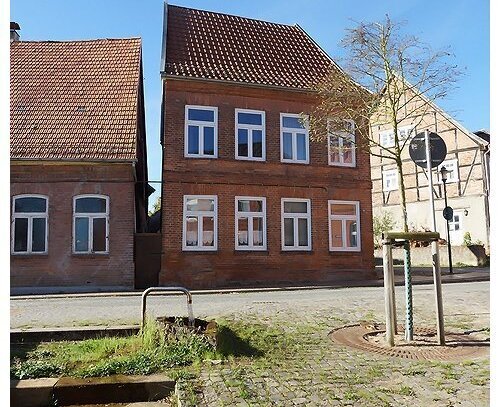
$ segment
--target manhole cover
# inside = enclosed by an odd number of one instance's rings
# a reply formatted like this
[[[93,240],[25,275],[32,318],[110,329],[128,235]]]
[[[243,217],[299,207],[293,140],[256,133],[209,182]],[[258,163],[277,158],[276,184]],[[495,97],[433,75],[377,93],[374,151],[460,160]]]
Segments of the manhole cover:
[[[417,360],[464,360],[474,358],[487,357],[489,353],[489,337],[485,338],[484,335],[476,335],[472,333],[460,333],[446,332],[445,337],[446,343],[443,347],[437,344],[436,331],[428,328],[414,328],[414,340],[408,343],[404,341],[404,327],[398,327],[398,333],[395,337],[395,347],[389,347],[385,341],[385,326],[374,324],[356,324],[335,329],[329,335],[333,342],[341,345],[345,345],[365,351],[385,356],[396,357]]]

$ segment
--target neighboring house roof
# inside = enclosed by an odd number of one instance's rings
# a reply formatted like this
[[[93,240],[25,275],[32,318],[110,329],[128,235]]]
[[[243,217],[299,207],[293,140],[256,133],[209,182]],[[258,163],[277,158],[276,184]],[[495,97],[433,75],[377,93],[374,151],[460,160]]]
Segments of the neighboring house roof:
[[[136,160],[136,148],[138,117],[138,95],[141,76],[141,38],[124,39],[103,39],[84,41],[55,42],[51,41],[34,42],[18,41],[10,44],[10,121],[11,159],[42,160],[91,160],[129,161]]]
[[[297,25],[288,25],[268,22],[231,15],[168,5],[166,15],[166,55],[162,59],[165,63],[163,74],[180,77],[195,78],[303,89],[310,89],[334,67],[338,68],[328,55],[316,44],[302,28]]]
[[[488,131],[484,130],[480,130],[473,133],[478,136],[489,143],[490,143],[490,133]]]

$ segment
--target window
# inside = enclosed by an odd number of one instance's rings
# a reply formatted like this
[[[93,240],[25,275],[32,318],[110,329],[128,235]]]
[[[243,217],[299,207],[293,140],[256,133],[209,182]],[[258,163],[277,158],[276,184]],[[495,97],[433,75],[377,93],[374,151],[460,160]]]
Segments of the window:
[[[302,123],[298,114],[288,114],[280,113],[281,153],[281,161],[284,162],[309,164],[309,137],[307,128]]]
[[[281,202],[282,206],[281,210],[282,214],[282,250],[311,250],[311,224],[310,199],[293,199],[283,198]]]
[[[462,212],[455,212],[453,216],[452,220],[449,221],[448,225],[450,232],[456,232],[461,230],[462,228]]]
[[[13,198],[12,223],[11,250],[13,254],[47,254],[48,204],[48,198],[40,195],[18,195]]]
[[[380,145],[387,148],[395,147],[395,139],[394,135],[393,130],[386,130],[379,133],[380,141]],[[411,126],[403,126],[398,128],[398,140],[400,145],[403,145],[408,138],[414,133],[415,127],[410,125]]]
[[[265,112],[252,110],[239,109],[235,109],[235,159],[248,160],[265,161]]]
[[[355,201],[339,201],[331,200],[328,202],[329,208],[329,239],[330,251],[360,251],[360,232],[359,209],[359,202]]]
[[[383,186],[383,191],[386,192],[397,190],[399,185],[397,169],[392,169],[390,170],[386,170],[382,172]]]
[[[238,250],[267,250],[266,233],[266,198],[254,197],[235,197],[235,248]]]
[[[108,253],[109,229],[109,199],[107,196],[95,195],[81,195],[74,197],[73,212],[73,249],[74,253],[88,254],[93,253]]]
[[[447,176],[447,179],[446,184],[458,182],[459,180],[458,166],[458,162],[456,158],[451,160],[446,160],[441,163],[437,168],[437,175],[438,183],[442,183],[442,179],[440,171],[442,167],[445,167],[449,172]]]
[[[185,110],[185,157],[217,158],[217,107],[195,106],[186,105]]]
[[[217,250],[217,197],[213,196],[199,195],[201,196],[185,195],[184,200],[183,244],[183,250],[188,251],[213,251]]]
[[[329,165],[355,167],[355,146],[354,123],[352,120],[347,121],[346,131],[336,131],[328,133],[328,159]]]
[[[380,145],[387,148],[394,147],[395,145],[395,141],[394,134],[392,130],[386,130],[388,131],[383,131],[379,133],[380,139]]]

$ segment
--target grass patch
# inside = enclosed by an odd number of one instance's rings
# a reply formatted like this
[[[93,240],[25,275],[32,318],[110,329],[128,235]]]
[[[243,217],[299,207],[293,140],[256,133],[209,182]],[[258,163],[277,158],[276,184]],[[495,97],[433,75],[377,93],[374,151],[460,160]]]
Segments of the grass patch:
[[[177,334],[173,337],[165,332],[156,322],[148,321],[143,332],[137,335],[126,337],[114,337],[94,339],[75,342],[60,342],[42,343],[31,349],[27,349],[22,347],[14,348],[11,354],[11,378],[22,379],[46,377],[56,377],[62,375],[81,377],[87,377],[108,376],[114,374],[149,374],[178,366],[185,366],[212,356],[215,352],[212,346],[202,337],[188,332]]]

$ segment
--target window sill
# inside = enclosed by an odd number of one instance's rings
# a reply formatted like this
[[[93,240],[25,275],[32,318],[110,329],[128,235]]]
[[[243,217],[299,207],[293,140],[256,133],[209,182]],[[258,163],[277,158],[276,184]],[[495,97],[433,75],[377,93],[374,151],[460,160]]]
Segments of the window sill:
[[[73,257],[90,258],[98,258],[109,257],[110,255],[110,253],[109,252],[103,253],[77,253],[73,252],[72,255]]]
[[[315,253],[313,250],[309,249],[303,250],[299,249],[295,249],[285,250],[281,249],[280,254],[306,254],[311,255]]]
[[[309,161],[297,161],[285,160],[281,159],[281,163],[286,164],[294,164],[305,165],[309,165]]]
[[[207,250],[205,249],[187,249],[183,248],[182,251],[183,253],[190,254],[218,254],[218,250],[216,249]]]
[[[11,252],[11,256],[18,258],[32,258],[47,257],[49,253],[48,252],[40,253],[29,253],[15,252]]]
[[[329,163],[328,165],[331,167],[352,168],[353,169],[357,168],[356,167],[356,164],[352,165],[348,164],[334,163]]]
[[[357,250],[333,250],[329,249],[329,254],[332,255],[340,254],[343,255],[358,255],[362,254],[362,253],[361,249]]]
[[[216,159],[219,157],[215,156],[197,155],[184,155],[184,158],[197,159]]]
[[[234,252],[236,254],[260,254],[267,255],[269,254],[269,250],[268,249],[262,250],[264,249],[235,249]]]

